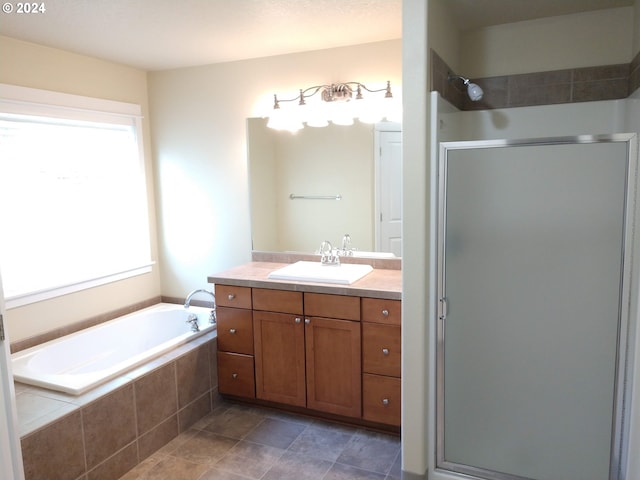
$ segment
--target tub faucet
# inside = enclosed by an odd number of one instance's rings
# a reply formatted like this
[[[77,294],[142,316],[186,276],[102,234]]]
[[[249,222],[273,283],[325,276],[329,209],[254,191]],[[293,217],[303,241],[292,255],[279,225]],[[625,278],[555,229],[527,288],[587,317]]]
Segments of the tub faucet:
[[[216,324],[217,320],[216,319],[216,309],[215,294],[211,291],[204,289],[196,289],[189,293],[185,301],[184,306],[185,310],[189,308],[192,297],[196,294],[201,293],[206,293],[212,297],[212,309],[209,316],[209,323]]]
[[[197,332],[199,331],[198,318],[196,314],[190,314],[187,319],[186,322],[190,325],[192,333],[193,332]]]

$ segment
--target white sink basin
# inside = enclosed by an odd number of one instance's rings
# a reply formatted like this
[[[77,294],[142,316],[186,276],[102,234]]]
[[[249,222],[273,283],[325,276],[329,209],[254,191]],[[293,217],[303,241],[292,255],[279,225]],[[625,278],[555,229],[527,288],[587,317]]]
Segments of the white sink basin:
[[[353,257],[371,258],[397,258],[393,253],[387,252],[360,251],[356,250],[353,253]]]
[[[318,262],[302,261],[297,262],[283,267],[268,274],[268,278],[279,280],[305,281],[312,282],[342,284],[351,284],[360,279],[372,271],[373,269],[370,265],[356,264],[324,265]]]

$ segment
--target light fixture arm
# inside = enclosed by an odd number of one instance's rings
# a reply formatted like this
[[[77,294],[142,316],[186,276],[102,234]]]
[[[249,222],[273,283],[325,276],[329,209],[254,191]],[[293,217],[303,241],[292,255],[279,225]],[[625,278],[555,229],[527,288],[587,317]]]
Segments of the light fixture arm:
[[[385,91],[385,98],[393,98],[391,90],[390,81],[387,81],[386,87],[379,89],[371,89],[362,83],[358,82],[348,82],[333,84],[317,85],[304,89],[300,89],[299,95],[293,98],[282,99],[277,97],[277,94],[274,94],[274,109],[278,109],[281,102],[287,102],[298,101],[298,105],[306,105],[305,99],[313,96],[322,91],[322,100],[329,102],[339,100],[347,100],[352,98],[354,91],[353,85],[355,88],[355,99],[362,99],[362,88],[368,92],[375,93]]]

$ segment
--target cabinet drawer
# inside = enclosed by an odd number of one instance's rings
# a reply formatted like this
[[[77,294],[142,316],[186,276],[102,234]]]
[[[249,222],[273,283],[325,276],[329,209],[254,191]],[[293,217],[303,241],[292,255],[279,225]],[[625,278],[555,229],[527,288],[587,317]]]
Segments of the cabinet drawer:
[[[391,425],[400,426],[401,422],[401,380],[398,378],[367,374],[363,374],[363,419],[371,421]]]
[[[256,310],[295,314],[302,315],[303,311],[303,296],[302,292],[297,292],[281,290],[264,289],[254,288],[252,291],[253,309]]]
[[[253,332],[252,311],[240,309],[224,307],[217,307],[217,315],[218,349],[222,351],[249,354],[254,354],[253,341]]]
[[[363,372],[384,375],[399,377],[401,376],[401,331],[400,326],[379,324],[363,322],[362,327]]]
[[[362,298],[362,321],[388,324],[397,325],[401,325],[401,300],[394,300],[367,298]]]
[[[340,295],[308,293],[304,293],[304,312],[305,316],[326,317],[360,321],[360,297],[356,297]]]
[[[218,367],[218,385],[220,393],[244,397],[255,398],[254,356],[217,351]]]
[[[251,287],[244,287],[224,285],[215,285],[216,304],[219,306],[223,306],[247,309],[252,309],[251,292]]]

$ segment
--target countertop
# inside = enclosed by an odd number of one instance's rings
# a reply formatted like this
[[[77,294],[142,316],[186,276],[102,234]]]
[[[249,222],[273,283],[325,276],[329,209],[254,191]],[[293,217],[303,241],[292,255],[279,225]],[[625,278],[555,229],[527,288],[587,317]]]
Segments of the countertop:
[[[288,265],[283,263],[254,261],[225,271],[220,273],[208,276],[208,283],[239,286],[318,293],[400,300],[402,291],[401,270],[385,269],[376,269],[359,280],[349,285],[268,279],[268,273]]]

